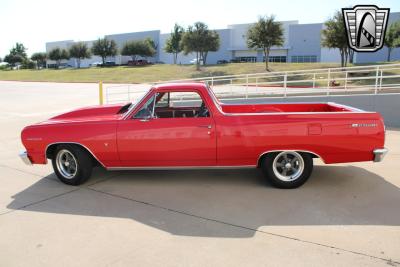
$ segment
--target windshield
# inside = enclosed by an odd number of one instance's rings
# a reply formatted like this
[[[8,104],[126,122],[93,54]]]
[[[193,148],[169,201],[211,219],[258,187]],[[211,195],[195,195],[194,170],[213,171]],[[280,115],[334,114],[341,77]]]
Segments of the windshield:
[[[132,103],[134,105],[135,105],[142,100],[145,95],[150,91],[148,90],[146,91],[138,92],[133,94]]]
[[[136,105],[151,91],[149,90],[146,91],[136,92],[132,94],[134,96],[131,99],[131,103],[130,108],[123,114],[127,114],[136,107]]]

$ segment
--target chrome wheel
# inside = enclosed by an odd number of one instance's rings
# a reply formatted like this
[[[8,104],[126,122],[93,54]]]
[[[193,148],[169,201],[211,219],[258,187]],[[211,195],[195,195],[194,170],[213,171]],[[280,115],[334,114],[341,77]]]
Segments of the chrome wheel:
[[[77,161],[75,157],[69,150],[63,149],[57,153],[56,160],[56,165],[59,172],[63,177],[67,179],[71,179],[75,177],[76,173],[77,173],[78,167]]]
[[[286,182],[293,181],[299,178],[302,174],[304,170],[304,161],[302,157],[299,153],[292,151],[283,151],[278,154],[275,158],[273,162],[272,167],[274,173],[277,178],[281,180]]]

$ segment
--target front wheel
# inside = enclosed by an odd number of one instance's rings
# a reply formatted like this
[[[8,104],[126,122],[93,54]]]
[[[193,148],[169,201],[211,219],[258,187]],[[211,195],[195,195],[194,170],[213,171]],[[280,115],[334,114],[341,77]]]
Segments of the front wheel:
[[[280,188],[289,189],[296,188],[304,184],[310,176],[312,172],[313,168],[313,160],[309,153],[301,153],[293,151],[283,151],[281,152],[276,152],[267,154],[263,159],[261,167],[262,167],[263,172],[266,177],[268,182],[274,186]]]
[[[58,178],[64,183],[70,185],[79,185],[85,182],[90,178],[93,166],[92,160],[88,152],[84,149],[80,147],[75,145],[68,145],[59,145],[54,152],[52,159],[52,163],[54,171]]]

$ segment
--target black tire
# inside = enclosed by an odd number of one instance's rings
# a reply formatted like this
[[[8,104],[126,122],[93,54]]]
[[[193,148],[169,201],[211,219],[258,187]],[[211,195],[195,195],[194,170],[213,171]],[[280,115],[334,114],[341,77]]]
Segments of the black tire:
[[[265,177],[268,183],[275,187],[285,189],[290,189],[297,188],[304,184],[307,181],[311,174],[313,169],[313,160],[310,154],[306,153],[293,152],[287,151],[278,152],[270,153],[264,156],[261,163],[261,167]],[[296,172],[297,174],[296,178],[285,180],[281,178],[275,173],[280,171],[278,170],[283,170],[283,167],[276,167],[274,172],[274,165],[275,159],[279,160],[283,156],[285,152],[289,154],[292,153],[296,156],[300,156],[304,167],[301,171]],[[279,164],[283,163],[276,163]]]
[[[93,163],[91,155],[83,148],[79,146],[70,144],[63,145],[58,145],[54,152],[52,156],[52,165],[55,173],[61,182],[70,185],[78,185],[82,184],[87,181],[90,177],[92,172],[93,167]],[[58,159],[57,156],[65,158],[65,154],[70,160],[72,157],[72,161],[68,161],[68,165],[62,164],[62,160],[57,163]],[[75,162],[76,167],[71,169],[70,174],[68,177],[69,172],[67,170],[69,165],[73,166],[75,164],[69,164]]]

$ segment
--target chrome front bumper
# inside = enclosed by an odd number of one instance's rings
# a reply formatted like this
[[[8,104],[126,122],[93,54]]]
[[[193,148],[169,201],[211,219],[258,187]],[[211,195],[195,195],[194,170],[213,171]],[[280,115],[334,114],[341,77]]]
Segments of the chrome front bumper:
[[[374,155],[374,162],[381,162],[387,153],[388,151],[388,149],[384,148],[380,149],[376,149],[373,151]]]
[[[30,160],[26,151],[23,151],[19,153],[19,156],[25,164],[30,165],[32,165],[32,162]]]

